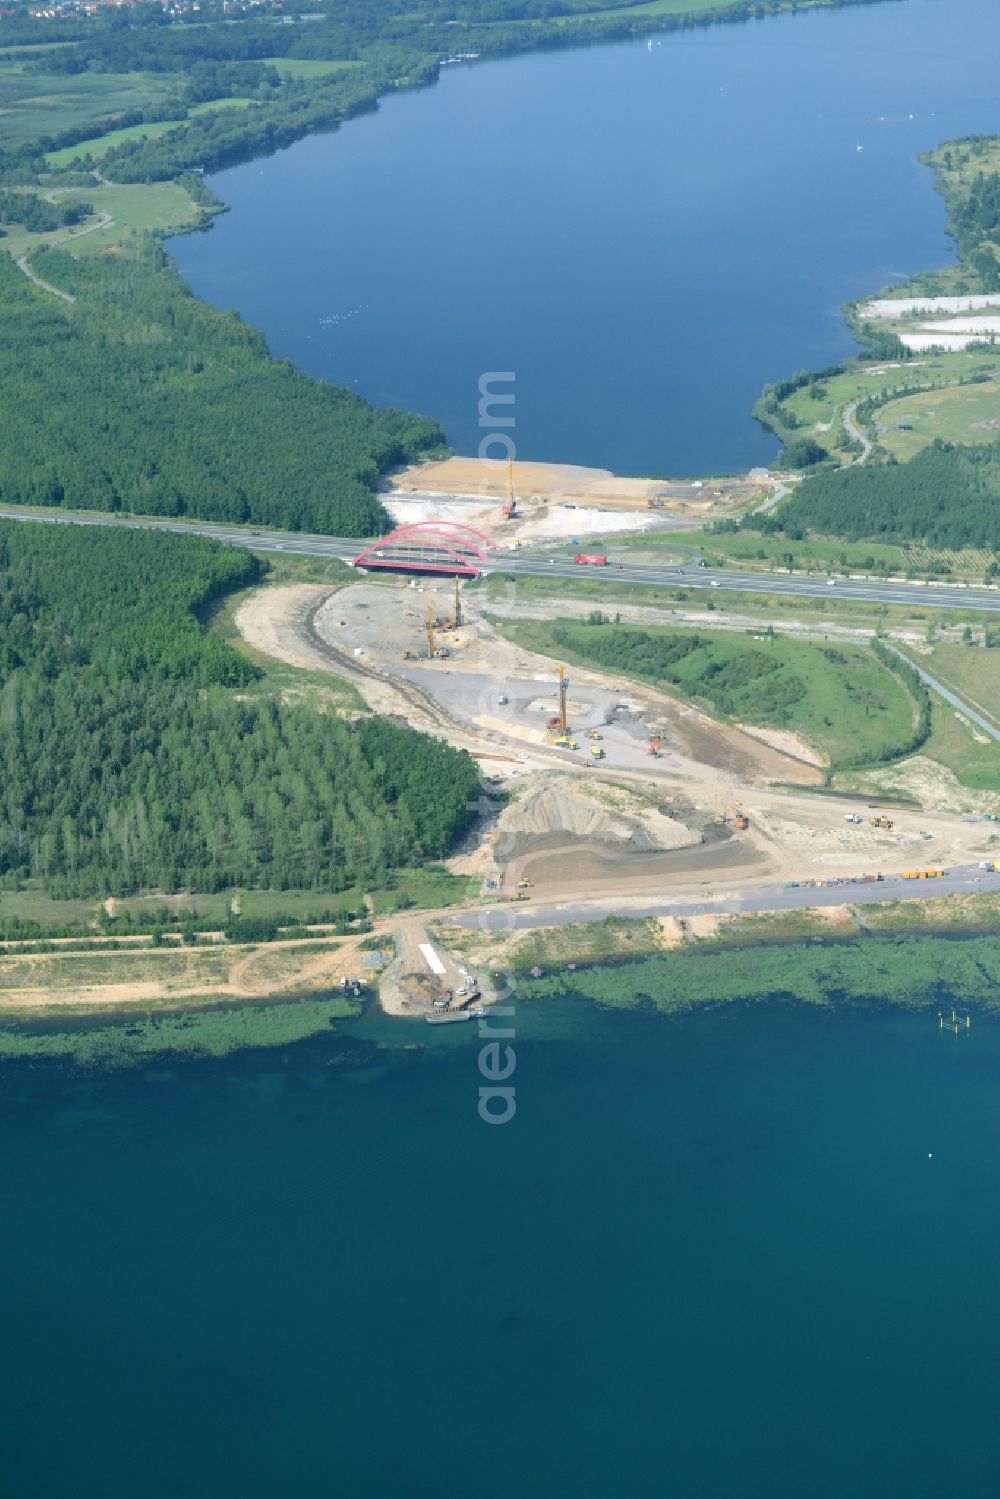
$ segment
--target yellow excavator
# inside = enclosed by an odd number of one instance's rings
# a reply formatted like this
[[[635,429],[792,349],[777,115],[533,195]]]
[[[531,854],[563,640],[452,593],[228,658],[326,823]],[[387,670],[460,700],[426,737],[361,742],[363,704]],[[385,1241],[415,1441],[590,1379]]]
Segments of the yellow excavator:
[[[740,831],[746,831],[749,827],[749,819],[743,810],[741,803],[737,801],[730,804],[715,818],[715,822],[720,825],[732,822],[733,826]]]

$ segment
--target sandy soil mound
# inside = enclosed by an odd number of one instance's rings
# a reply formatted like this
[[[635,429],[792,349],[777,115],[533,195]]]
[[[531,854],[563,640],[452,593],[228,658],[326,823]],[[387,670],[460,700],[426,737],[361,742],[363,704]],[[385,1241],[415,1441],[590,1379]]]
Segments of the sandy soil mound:
[[[962,784],[951,770],[927,757],[918,755],[869,775],[870,782],[889,792],[898,791],[917,797],[923,807],[937,811],[949,812],[1000,813],[1000,795],[993,792],[975,790]]]
[[[641,851],[676,849],[699,843],[702,835],[625,789],[597,783],[587,786],[568,776],[550,776],[537,780],[501,817],[501,831],[519,842],[554,834]]]

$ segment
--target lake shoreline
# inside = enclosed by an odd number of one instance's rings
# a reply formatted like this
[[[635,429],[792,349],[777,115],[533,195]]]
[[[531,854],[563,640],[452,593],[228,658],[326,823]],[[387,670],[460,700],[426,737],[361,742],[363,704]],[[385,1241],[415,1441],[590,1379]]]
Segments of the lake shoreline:
[[[1000,1007],[1000,938],[990,931],[939,927],[902,933],[777,937],[668,951],[593,955],[572,966],[554,960],[546,971],[544,956],[529,972],[519,969],[501,981],[512,987],[514,1004],[536,1004],[572,994],[605,1008],[656,1013],[666,1017],[724,1005],[781,1002],[830,1008],[839,1006],[929,1010],[947,993],[987,1011]],[[238,999],[212,994],[150,1009],[142,1002],[95,1011],[82,1004],[59,1016],[44,1007],[7,1012],[0,1027],[0,1062],[64,1061],[82,1069],[100,1071],[149,1066],[166,1059],[220,1058],[245,1049],[285,1047],[352,1024],[368,1015],[377,1021],[383,1044],[404,1048],[429,1044],[419,1016],[388,1015],[374,998],[360,1007],[335,992]],[[743,977],[749,951],[753,951],[753,981]]]

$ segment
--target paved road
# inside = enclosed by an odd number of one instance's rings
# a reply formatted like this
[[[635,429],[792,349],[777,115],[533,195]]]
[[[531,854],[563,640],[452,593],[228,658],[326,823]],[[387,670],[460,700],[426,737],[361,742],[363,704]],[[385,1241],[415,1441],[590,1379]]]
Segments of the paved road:
[[[849,437],[860,445],[861,453],[855,461],[859,464],[863,464],[871,454],[872,444],[869,438],[856,425],[854,419],[856,408],[856,403],[843,409],[842,418],[845,429]]]
[[[969,705],[955,693],[947,688],[901,651],[890,644],[884,642],[889,650],[901,660],[912,667],[927,686],[979,727],[983,732],[1000,743],[1000,728]]]
[[[42,290],[51,294],[69,304],[75,303],[76,298],[72,295],[59,289],[44,281],[30,266],[27,255],[16,258],[16,265],[29,280]]]
[[[1000,889],[1000,872],[983,872],[973,865],[949,870],[943,878],[932,880],[904,880],[900,875],[886,876],[885,881],[867,884],[845,882],[821,888],[806,883],[790,889],[784,883],[702,896],[666,896],[650,900],[640,897],[632,900],[580,901],[556,905],[496,905],[459,913],[443,920],[467,928],[504,929],[562,925],[600,921],[609,916],[621,918],[641,918],[663,915],[686,917],[707,914],[794,910],[821,906],[865,904]]]
[[[607,568],[584,567],[575,563],[570,552],[563,550],[548,556],[515,552],[498,556],[489,569],[493,574],[519,576],[581,577],[642,586],[681,586],[694,589],[717,588],[745,594],[766,593],[827,599],[832,604],[838,597],[867,603],[930,608],[964,608],[1000,613],[1000,584],[989,588],[941,584],[924,585],[861,580],[827,579],[702,568],[693,560],[678,564],[638,564],[627,561]],[[206,536],[226,544],[263,552],[279,551],[294,555],[353,559],[363,544],[356,539],[259,530],[207,522],[194,523],[73,513],[57,516],[14,506],[0,506],[1,517],[23,521],[148,529]]]

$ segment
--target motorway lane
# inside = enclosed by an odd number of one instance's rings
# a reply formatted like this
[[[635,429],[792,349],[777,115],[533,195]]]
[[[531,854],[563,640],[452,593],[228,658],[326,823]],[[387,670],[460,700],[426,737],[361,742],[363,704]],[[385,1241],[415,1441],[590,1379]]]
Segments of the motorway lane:
[[[831,605],[840,599],[907,607],[960,608],[1000,613],[1000,585],[991,588],[936,584],[928,585],[837,579],[832,587],[822,578],[703,569],[693,562],[669,565],[623,563],[607,568],[581,567],[567,553],[556,553],[552,561],[538,555],[502,554],[487,571],[516,576],[586,577],[642,586],[679,586],[704,590],[715,583],[720,590],[752,594],[766,593],[826,599]],[[248,529],[240,526],[72,513],[64,515],[43,514],[23,507],[0,506],[0,517],[37,523],[115,526],[137,529],[153,529],[185,535],[202,535],[226,544],[263,552],[279,551],[294,555],[337,558],[350,562],[364,544],[356,539]]]
[[[901,875],[887,875],[882,882],[863,884],[844,879],[842,883],[819,887],[807,882],[790,889],[784,884],[746,888],[703,897],[680,896],[567,902],[556,905],[491,905],[443,918],[444,923],[468,928],[517,929],[594,922],[610,917],[640,919],[663,915],[683,918],[704,914],[743,914],[849,904],[855,905],[985,891],[1000,891],[1000,872],[986,872],[973,865],[948,870],[943,878],[928,880],[904,880]]]

